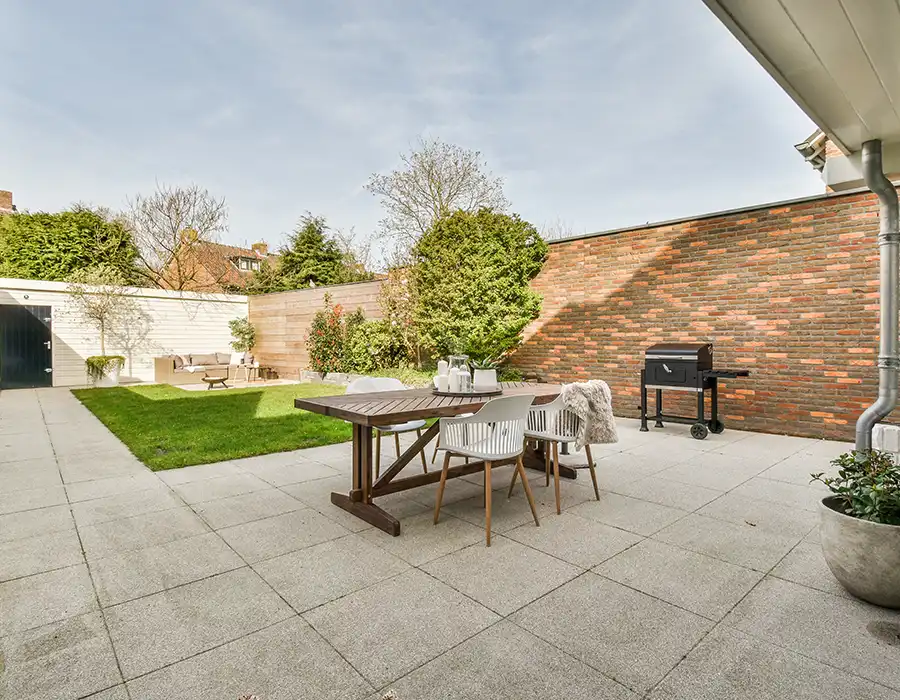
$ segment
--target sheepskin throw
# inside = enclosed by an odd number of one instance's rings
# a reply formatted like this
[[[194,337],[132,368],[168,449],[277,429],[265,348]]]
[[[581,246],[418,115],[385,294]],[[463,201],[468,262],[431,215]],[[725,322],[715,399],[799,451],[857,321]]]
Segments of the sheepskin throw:
[[[594,380],[583,383],[566,384],[562,387],[561,395],[566,408],[576,414],[580,419],[576,439],[576,449],[582,449],[585,444],[606,444],[618,442],[616,423],[613,415],[611,390],[606,382],[601,380]]]

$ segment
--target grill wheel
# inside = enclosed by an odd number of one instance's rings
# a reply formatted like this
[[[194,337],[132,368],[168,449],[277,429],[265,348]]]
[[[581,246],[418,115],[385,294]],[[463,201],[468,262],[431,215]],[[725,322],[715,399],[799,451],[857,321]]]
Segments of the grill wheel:
[[[694,439],[701,440],[705,439],[709,435],[709,430],[705,424],[699,422],[692,424],[690,431],[691,435]]]

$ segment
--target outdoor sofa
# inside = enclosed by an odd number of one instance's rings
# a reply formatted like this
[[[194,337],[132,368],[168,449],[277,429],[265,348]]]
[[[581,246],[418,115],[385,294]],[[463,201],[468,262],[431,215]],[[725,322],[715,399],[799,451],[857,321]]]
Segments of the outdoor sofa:
[[[244,364],[244,356],[239,353],[234,353],[212,352],[214,353],[180,354],[163,356],[154,358],[154,379],[155,383],[175,385],[201,384],[203,376],[221,376],[231,379],[236,378],[238,368]]]

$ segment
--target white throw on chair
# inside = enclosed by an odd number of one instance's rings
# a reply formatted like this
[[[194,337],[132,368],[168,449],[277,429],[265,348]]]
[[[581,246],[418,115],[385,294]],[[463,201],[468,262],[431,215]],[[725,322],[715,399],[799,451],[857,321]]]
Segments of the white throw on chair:
[[[438,524],[441,505],[452,454],[485,461],[484,486],[486,545],[491,546],[491,470],[493,462],[517,459],[513,479],[517,473],[521,476],[527,498],[536,526],[539,521],[529,484],[524,472],[522,457],[528,409],[534,397],[525,395],[499,398],[489,401],[477,412],[471,415],[440,419],[440,449],[446,452],[435,505],[434,524]]]
[[[398,459],[401,453],[399,435],[402,433],[415,431],[421,438],[421,430],[426,424],[424,420],[414,420],[395,425],[379,426],[375,428],[376,447],[375,462],[375,478],[379,478],[380,470],[381,438],[383,434],[387,435],[394,434],[396,453]],[[346,389],[346,394],[367,393],[408,389],[400,380],[394,378],[380,377],[362,377],[351,382]],[[420,452],[423,469],[427,474],[426,459],[424,449]]]
[[[549,487],[551,456],[551,448],[557,513],[561,513],[558,448],[560,442],[574,442],[577,436],[581,419],[573,412],[566,408],[563,397],[559,396],[551,402],[541,405],[532,406],[529,411],[527,428],[525,432],[526,438],[544,441],[546,483]],[[599,489],[589,444],[584,445],[586,455],[595,493],[596,499],[600,500]],[[515,474],[508,494],[511,495],[515,481]]]

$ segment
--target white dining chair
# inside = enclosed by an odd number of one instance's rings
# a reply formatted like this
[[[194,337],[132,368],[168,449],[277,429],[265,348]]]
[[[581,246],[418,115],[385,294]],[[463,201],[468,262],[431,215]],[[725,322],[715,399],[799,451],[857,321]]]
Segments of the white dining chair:
[[[535,523],[539,527],[539,521],[534,501],[522,461],[525,431],[529,406],[533,400],[533,395],[501,397],[487,402],[474,415],[440,418],[440,449],[446,451],[435,505],[434,524],[438,524],[441,505],[452,454],[484,461],[484,490],[486,545],[491,546],[491,469],[494,462],[516,459],[515,475],[520,474]]]
[[[549,486],[551,461],[552,461],[555,486],[555,494],[557,513],[561,513],[559,470],[559,444],[575,441],[580,425],[580,418],[566,407],[561,396],[545,404],[531,406],[527,419],[526,438],[543,441],[544,447],[546,486]],[[585,444],[585,451],[596,497],[599,502],[600,498],[595,468],[589,445]],[[507,495],[511,496],[515,482],[515,473]]]
[[[380,472],[381,436],[394,434],[396,454],[397,458],[401,455],[399,434],[415,431],[421,438],[421,430],[427,423],[423,420],[414,420],[400,424],[375,427],[375,478],[379,478]],[[346,389],[345,394],[354,394],[401,390],[409,388],[398,379],[386,377],[362,377],[351,382]],[[420,453],[424,473],[427,473],[426,456],[423,448]]]

